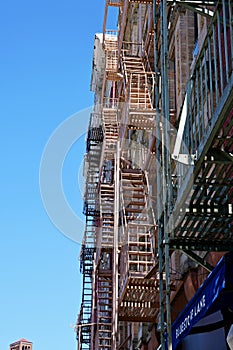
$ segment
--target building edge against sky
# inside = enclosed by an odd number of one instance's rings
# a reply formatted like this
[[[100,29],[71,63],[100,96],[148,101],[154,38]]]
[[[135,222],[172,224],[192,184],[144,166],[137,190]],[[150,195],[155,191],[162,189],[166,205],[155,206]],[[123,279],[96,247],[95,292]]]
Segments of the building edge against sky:
[[[233,322],[233,310],[232,297],[233,283],[231,275],[233,264],[232,253],[226,253],[233,250],[233,141],[233,30],[232,26],[233,10],[231,0],[202,2],[194,1],[106,0],[103,33],[95,36],[93,67],[91,87],[95,94],[93,111],[90,117],[84,165],[86,184],[84,200],[84,213],[87,218],[80,258],[80,266],[83,277],[82,301],[77,323],[78,349],[187,349],[192,350],[198,346],[208,350],[228,349],[226,338]],[[116,15],[117,30],[108,28],[108,17],[114,10]]]

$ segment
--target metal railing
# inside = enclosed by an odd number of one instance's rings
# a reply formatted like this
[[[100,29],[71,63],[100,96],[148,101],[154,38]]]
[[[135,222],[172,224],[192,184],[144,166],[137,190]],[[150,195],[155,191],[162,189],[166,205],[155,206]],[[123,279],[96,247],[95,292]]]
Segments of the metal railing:
[[[123,0],[107,0],[107,5],[114,6],[121,6],[123,4]]]
[[[189,164],[191,164],[193,159],[197,161],[210,134],[214,129],[217,120],[224,106],[226,99],[232,88],[233,73],[233,29],[232,25],[233,13],[232,5],[230,0],[223,0],[216,10],[212,21],[202,47],[196,60],[190,79],[187,84],[186,96],[181,113],[186,109],[182,135],[180,135],[180,154],[186,154],[189,158]],[[182,185],[189,167],[183,164],[177,164],[175,177],[176,187],[178,188]],[[224,130],[224,122],[219,132],[223,134],[231,130]]]
[[[130,73],[129,80],[129,100],[130,108],[137,109],[153,109],[152,99],[154,88],[154,73],[150,72],[132,72],[134,73]]]
[[[103,108],[111,109],[115,109],[116,110],[118,106],[119,99],[117,98],[108,97],[104,97],[103,102]]]
[[[106,70],[108,71],[115,72],[117,71],[118,63],[118,50],[107,50],[106,53]]]

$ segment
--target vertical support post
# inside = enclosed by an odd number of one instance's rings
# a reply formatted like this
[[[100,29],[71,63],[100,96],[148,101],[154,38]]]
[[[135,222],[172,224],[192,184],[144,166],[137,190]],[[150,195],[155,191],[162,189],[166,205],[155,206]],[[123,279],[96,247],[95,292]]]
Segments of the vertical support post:
[[[230,59],[230,64],[229,62],[231,69],[233,66],[233,14],[232,12],[233,10],[231,1],[229,0],[228,3],[229,19],[230,41],[230,52],[231,50]]]
[[[220,84],[221,88],[220,91],[220,95],[222,95],[223,91],[223,66],[222,57],[222,53],[221,42],[222,44],[221,35],[221,21],[220,16],[219,9],[217,9],[217,28],[218,46],[219,61],[220,73]]]
[[[164,256],[166,287],[165,293],[166,307],[166,316],[167,346],[168,350],[172,350],[171,323],[170,292],[170,268],[169,245],[170,232],[168,232],[168,219],[171,215],[171,208],[172,192],[170,162],[170,116],[169,101],[168,78],[168,74],[167,70],[168,66],[168,35],[167,12],[167,1],[163,0],[160,7],[161,17],[161,74],[162,96],[162,116],[163,120],[162,139],[162,147],[163,187],[163,236]]]
[[[120,155],[120,143],[118,140],[117,145],[117,150],[115,156],[115,179],[114,198],[115,196],[114,205],[114,228],[113,251],[113,316],[112,320],[113,324],[112,327],[113,331],[112,338],[113,338],[112,349],[115,350],[117,347],[117,342],[116,338],[117,336],[118,314],[118,237],[119,231],[118,233],[119,213],[119,196],[120,192],[119,190],[120,186],[119,179],[119,169],[120,163],[119,165]]]
[[[209,118],[211,118],[214,112],[214,106],[213,89],[213,78],[212,63],[211,46],[210,37],[208,37],[208,52],[209,70],[209,75],[208,80],[209,78],[210,94],[210,114]]]
[[[165,340],[164,335],[165,331],[164,326],[164,301],[163,278],[163,267],[164,263],[163,254],[163,232],[162,217],[163,213],[162,208],[161,187],[161,153],[160,146],[161,142],[160,129],[160,119],[161,115],[159,102],[161,101],[159,97],[160,93],[159,89],[160,83],[159,67],[158,48],[158,24],[159,12],[157,8],[156,0],[153,1],[154,25],[154,59],[155,79],[154,96],[156,115],[156,176],[157,198],[157,213],[158,237],[158,249],[159,271],[159,303],[160,307],[159,318],[159,322],[158,329],[160,332],[161,350],[165,350]]]
[[[198,71],[199,71],[200,79],[200,86],[199,84],[200,92],[200,115],[201,113],[200,120],[200,125],[199,129],[200,133],[200,139],[199,141],[201,142],[203,138],[204,132],[204,103],[203,80],[203,75],[202,60],[201,62]]]
[[[223,29],[224,41],[223,39],[224,45],[225,62],[226,78],[226,82],[228,81],[229,75],[229,69],[228,52],[228,44],[227,31],[227,27],[226,10],[226,5],[225,0],[222,0],[223,12]]]
[[[139,13],[138,22],[139,20],[138,25],[139,23],[138,28],[138,33],[139,43],[143,43],[142,32],[142,4],[139,4]],[[138,48],[139,52],[139,56],[141,57],[142,55],[142,53],[144,49],[144,46],[143,48],[141,44]]]
[[[219,100],[219,96],[218,87],[219,79],[220,79],[218,75],[217,60],[217,51],[218,49],[216,44],[217,30],[217,24],[215,28],[215,23],[213,26],[213,43],[214,63],[214,74],[215,88],[215,92],[216,98],[215,96],[216,101],[216,105],[217,104]]]

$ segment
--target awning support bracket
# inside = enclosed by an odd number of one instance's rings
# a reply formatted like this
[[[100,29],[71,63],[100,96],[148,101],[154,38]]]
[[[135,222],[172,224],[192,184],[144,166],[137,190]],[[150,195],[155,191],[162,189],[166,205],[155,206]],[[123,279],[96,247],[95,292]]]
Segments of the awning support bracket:
[[[194,165],[195,155],[185,154],[181,154],[180,151],[182,146],[185,127],[187,117],[188,113],[188,102],[187,91],[186,93],[181,114],[179,126],[177,134],[173,153],[172,154],[172,159],[186,165]]]

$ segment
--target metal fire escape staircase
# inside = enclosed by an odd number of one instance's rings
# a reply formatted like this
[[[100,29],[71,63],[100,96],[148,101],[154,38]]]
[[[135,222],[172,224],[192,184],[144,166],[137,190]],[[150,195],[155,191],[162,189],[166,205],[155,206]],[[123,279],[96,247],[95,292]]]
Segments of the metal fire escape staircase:
[[[80,260],[80,271],[83,275],[82,294],[82,299],[79,316],[77,322],[77,339],[79,343],[79,350],[86,349],[91,349],[91,333],[92,311],[92,303],[93,299],[92,283],[93,263],[94,255],[94,247],[87,247],[84,242],[81,249]]]
[[[112,348],[112,317],[113,309],[112,304],[113,300],[112,295],[113,289],[112,266],[112,255],[111,251],[107,252],[102,252],[100,264],[98,268],[98,272],[96,278],[96,329],[94,339],[95,348],[104,350],[108,350]]]
[[[126,127],[132,127],[136,129],[141,129],[145,130],[154,128],[155,117],[155,113],[153,107],[153,101],[154,75],[152,71],[146,72],[145,69],[142,58],[134,56],[127,55],[123,49],[122,54],[122,62],[121,60],[123,74],[125,79],[125,90],[126,102],[128,106],[128,111],[125,122]]]
[[[97,247],[100,252],[100,257],[97,268],[97,287],[98,309],[97,315],[98,335],[99,348],[104,349],[109,349],[112,345],[112,338],[113,326],[112,322],[113,306],[113,287],[114,283],[113,278],[113,251],[114,241],[115,219],[114,215],[115,205],[114,201],[115,195],[115,191],[114,170],[116,146],[118,130],[116,119],[116,112],[103,109],[104,133],[104,140],[102,152],[103,158],[102,178],[100,184],[100,205],[101,227],[101,241]]]
[[[152,247],[152,238],[155,228],[150,217],[150,211],[148,207],[147,190],[146,180],[143,172],[139,169],[133,169],[121,168],[121,195],[124,226],[124,231],[121,250],[120,265],[120,283],[119,320],[125,321],[148,322],[154,322],[158,306],[158,294],[155,289],[155,279],[146,279],[145,277],[152,268],[154,264],[154,259]]]
[[[92,310],[93,298],[93,265],[95,249],[95,238],[99,229],[98,224],[100,213],[99,208],[97,187],[98,181],[98,171],[100,162],[101,146],[103,139],[103,132],[99,114],[91,113],[87,139],[87,145],[85,158],[84,171],[86,179],[86,185],[84,199],[84,209],[83,211],[86,216],[86,225],[80,255],[80,270],[83,274],[82,299],[79,316],[77,322],[77,333],[78,347],[80,350],[85,349],[91,349]]]
[[[121,64],[124,77],[125,105],[122,113],[121,128],[121,150],[120,191],[122,234],[120,261],[119,302],[119,321],[144,322],[154,322],[158,308],[158,294],[155,288],[156,278],[148,279],[145,277],[155,264],[154,256],[152,246],[152,238],[155,233],[155,224],[152,213],[152,208],[149,208],[148,191],[148,184],[144,173],[141,169],[141,162],[135,163],[132,147],[127,142],[128,130],[151,130],[154,128],[155,114],[153,107],[150,91],[153,80],[153,74],[146,72],[144,66],[142,58],[128,55],[123,51]]]
[[[113,266],[112,268],[114,237],[114,219],[114,205],[115,190],[114,179],[114,170],[116,146],[118,135],[118,130],[116,118],[116,110],[103,108],[102,114],[103,116],[104,136],[102,152],[102,170],[102,174],[99,185],[100,209],[101,231],[97,240],[97,256],[96,285],[97,307],[97,327],[95,344],[98,344],[99,349],[112,349],[112,338],[113,326],[112,322],[113,306]]]
[[[169,100],[167,80],[167,38],[168,28],[167,17],[169,1],[163,1],[159,7],[155,9],[155,51],[157,59],[155,63],[156,70],[161,66],[161,95],[158,94],[160,87],[157,85],[157,95],[162,97],[156,101],[157,116],[156,121],[157,138],[156,148],[157,160],[163,165],[162,170],[157,172],[158,206],[158,233],[160,289],[160,321],[158,329],[161,333],[161,349],[172,348],[171,330],[170,287],[170,251],[178,249],[186,253],[189,257],[209,270],[213,269],[203,258],[203,252],[216,251],[228,251],[233,249],[233,212],[232,208],[233,202],[233,85],[233,51],[232,2],[227,0],[219,2],[215,1],[206,4],[196,1],[176,1],[175,3],[211,17],[211,22],[203,45],[198,54],[188,82],[179,121],[179,125],[174,150],[170,151],[170,138],[171,132],[170,125]],[[166,277],[166,282],[164,286],[164,273]]]
[[[102,176],[100,184],[100,203],[102,223],[102,230],[101,247],[113,247],[114,225],[114,199],[115,193],[114,178],[114,174],[115,158],[118,136],[117,113],[116,108],[104,108],[102,114],[103,114],[104,136],[103,146],[102,153]]]
[[[125,100],[122,105],[120,126],[121,156],[133,167],[143,168],[143,155],[150,153],[150,145],[146,146],[139,145],[137,141],[133,142],[129,138],[129,132],[135,132],[140,130],[148,133],[148,136],[154,134],[155,126],[155,112],[153,104],[154,96],[154,74],[150,69],[146,72],[143,58],[134,55],[130,55],[127,50],[123,50],[122,53],[121,64],[122,74],[124,78],[124,83],[123,85],[124,93],[123,93]],[[135,152],[136,151],[137,155],[135,158]]]
[[[103,44],[105,51],[105,74],[103,83],[102,100],[103,142],[99,169],[100,175],[98,186],[98,190],[100,209],[100,230],[96,242],[96,257],[95,284],[96,298],[95,302],[96,312],[96,325],[94,333],[94,347],[103,350],[108,350],[113,348],[114,340],[114,323],[113,319],[114,307],[114,290],[115,286],[114,279],[118,277],[113,275],[114,265],[114,254],[115,214],[115,171],[117,144],[119,132],[117,117],[117,98],[114,94],[110,96],[105,96],[106,85],[114,85],[115,81],[121,79],[121,75],[118,74],[117,65],[118,61],[117,56],[117,45],[116,36],[106,33]],[[115,6],[115,2],[108,1],[108,6]]]

